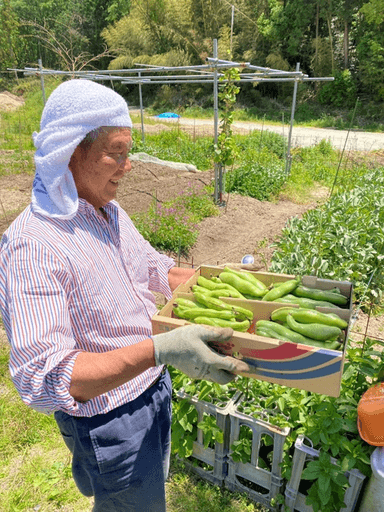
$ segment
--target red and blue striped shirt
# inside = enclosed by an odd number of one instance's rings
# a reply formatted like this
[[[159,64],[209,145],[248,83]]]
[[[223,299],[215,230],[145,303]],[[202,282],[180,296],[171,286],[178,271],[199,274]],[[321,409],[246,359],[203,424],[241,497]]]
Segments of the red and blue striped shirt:
[[[34,213],[29,205],[3,235],[0,246],[0,307],[7,335],[11,345],[10,368],[11,377],[23,401],[35,409],[48,414],[60,409],[74,416],[91,416],[105,413],[139,396],[160,374],[162,367],[153,367],[123,385],[83,403],[77,402],[69,393],[71,376],[76,357],[81,351],[104,352],[134,344],[152,335],[151,319],[157,309],[152,291],[163,293],[169,300],[171,293],[168,282],[168,272],[175,265],[173,260],[159,253],[141,236],[124,210],[114,200],[104,207],[108,217],[108,222],[85,200],[79,199],[78,213],[70,220],[48,218]]]

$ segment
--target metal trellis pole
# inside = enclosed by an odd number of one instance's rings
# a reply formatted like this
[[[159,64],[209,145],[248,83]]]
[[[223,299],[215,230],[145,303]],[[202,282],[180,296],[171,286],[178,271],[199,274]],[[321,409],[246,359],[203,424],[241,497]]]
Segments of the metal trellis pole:
[[[288,138],[288,144],[286,158],[286,172],[287,176],[290,173],[291,165],[292,158],[290,153],[291,145],[292,134],[294,118],[296,103],[298,83],[298,79],[295,79],[294,87],[292,104],[291,113],[290,126]],[[296,63],[296,72],[299,72],[300,67],[300,63]]]
[[[141,81],[139,81],[139,97],[140,105],[141,121],[142,135],[142,139],[143,145],[145,142],[144,123],[143,110],[142,92]],[[141,78],[141,74],[142,73],[138,72],[138,77]]]
[[[42,90],[43,101],[44,105],[46,104],[46,100],[44,82],[44,76],[42,72],[42,59],[40,58],[39,57],[38,62],[40,73],[40,78]]]
[[[214,143],[216,148],[218,141],[218,77],[217,62],[214,69],[214,130]],[[215,182],[214,199],[216,203],[219,201],[219,170],[220,164],[215,162],[214,167],[215,178]],[[213,51],[214,59],[218,59],[218,52],[217,39],[213,39]]]

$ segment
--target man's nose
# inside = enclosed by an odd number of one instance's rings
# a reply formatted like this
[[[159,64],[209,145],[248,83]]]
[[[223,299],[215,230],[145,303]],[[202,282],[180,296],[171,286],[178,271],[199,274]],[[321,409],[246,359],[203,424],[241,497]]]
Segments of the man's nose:
[[[124,161],[124,171],[127,172],[131,171],[132,166],[128,156],[127,156]]]
[[[131,169],[131,163],[128,156],[120,156],[118,162],[118,167],[124,169],[125,172],[129,172]]]

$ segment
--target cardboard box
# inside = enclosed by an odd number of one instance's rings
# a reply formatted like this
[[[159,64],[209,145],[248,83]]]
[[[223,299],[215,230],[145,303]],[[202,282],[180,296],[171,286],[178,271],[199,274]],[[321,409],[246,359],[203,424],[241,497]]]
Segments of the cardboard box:
[[[229,298],[222,298],[224,302],[245,307],[253,311],[254,316],[253,323],[247,333],[235,332],[230,340],[224,344],[216,344],[214,348],[224,354],[239,357],[248,363],[252,369],[252,374],[242,374],[251,378],[255,378],[278,384],[336,397],[340,395],[340,387],[345,357],[346,345],[345,341],[343,351],[339,351],[292,343],[260,336],[254,334],[255,324],[260,319],[268,320],[273,310],[288,305],[283,303],[244,300]],[[172,312],[175,298],[182,297],[193,300],[193,296],[190,292],[192,284],[196,283],[198,275],[218,275],[224,269],[216,267],[201,267],[187,284],[179,286],[172,299],[152,319],[154,335],[182,326],[187,325],[188,321],[174,317]],[[316,288],[325,289],[331,289],[337,286],[341,289],[342,293],[348,296],[351,305],[353,287],[351,283],[319,279],[308,276],[304,276],[303,281],[307,287],[314,283]],[[259,279],[263,277],[265,284],[294,278],[292,276],[279,274],[255,273]],[[352,310],[351,307],[345,309],[337,308],[337,314],[349,323],[345,333],[345,340],[348,340],[349,329]],[[335,312],[335,308],[316,308],[324,312]]]

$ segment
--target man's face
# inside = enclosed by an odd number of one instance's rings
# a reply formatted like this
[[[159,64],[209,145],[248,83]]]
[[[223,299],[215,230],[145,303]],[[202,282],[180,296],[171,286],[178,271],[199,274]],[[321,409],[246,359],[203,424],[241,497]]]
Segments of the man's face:
[[[104,206],[110,201],[115,198],[118,186],[118,182],[125,174],[131,170],[131,166],[128,156],[132,146],[132,141],[130,129],[103,128],[94,142],[87,149],[83,144],[77,147],[72,156],[69,166],[74,178],[79,197],[85,199],[97,209]]]

